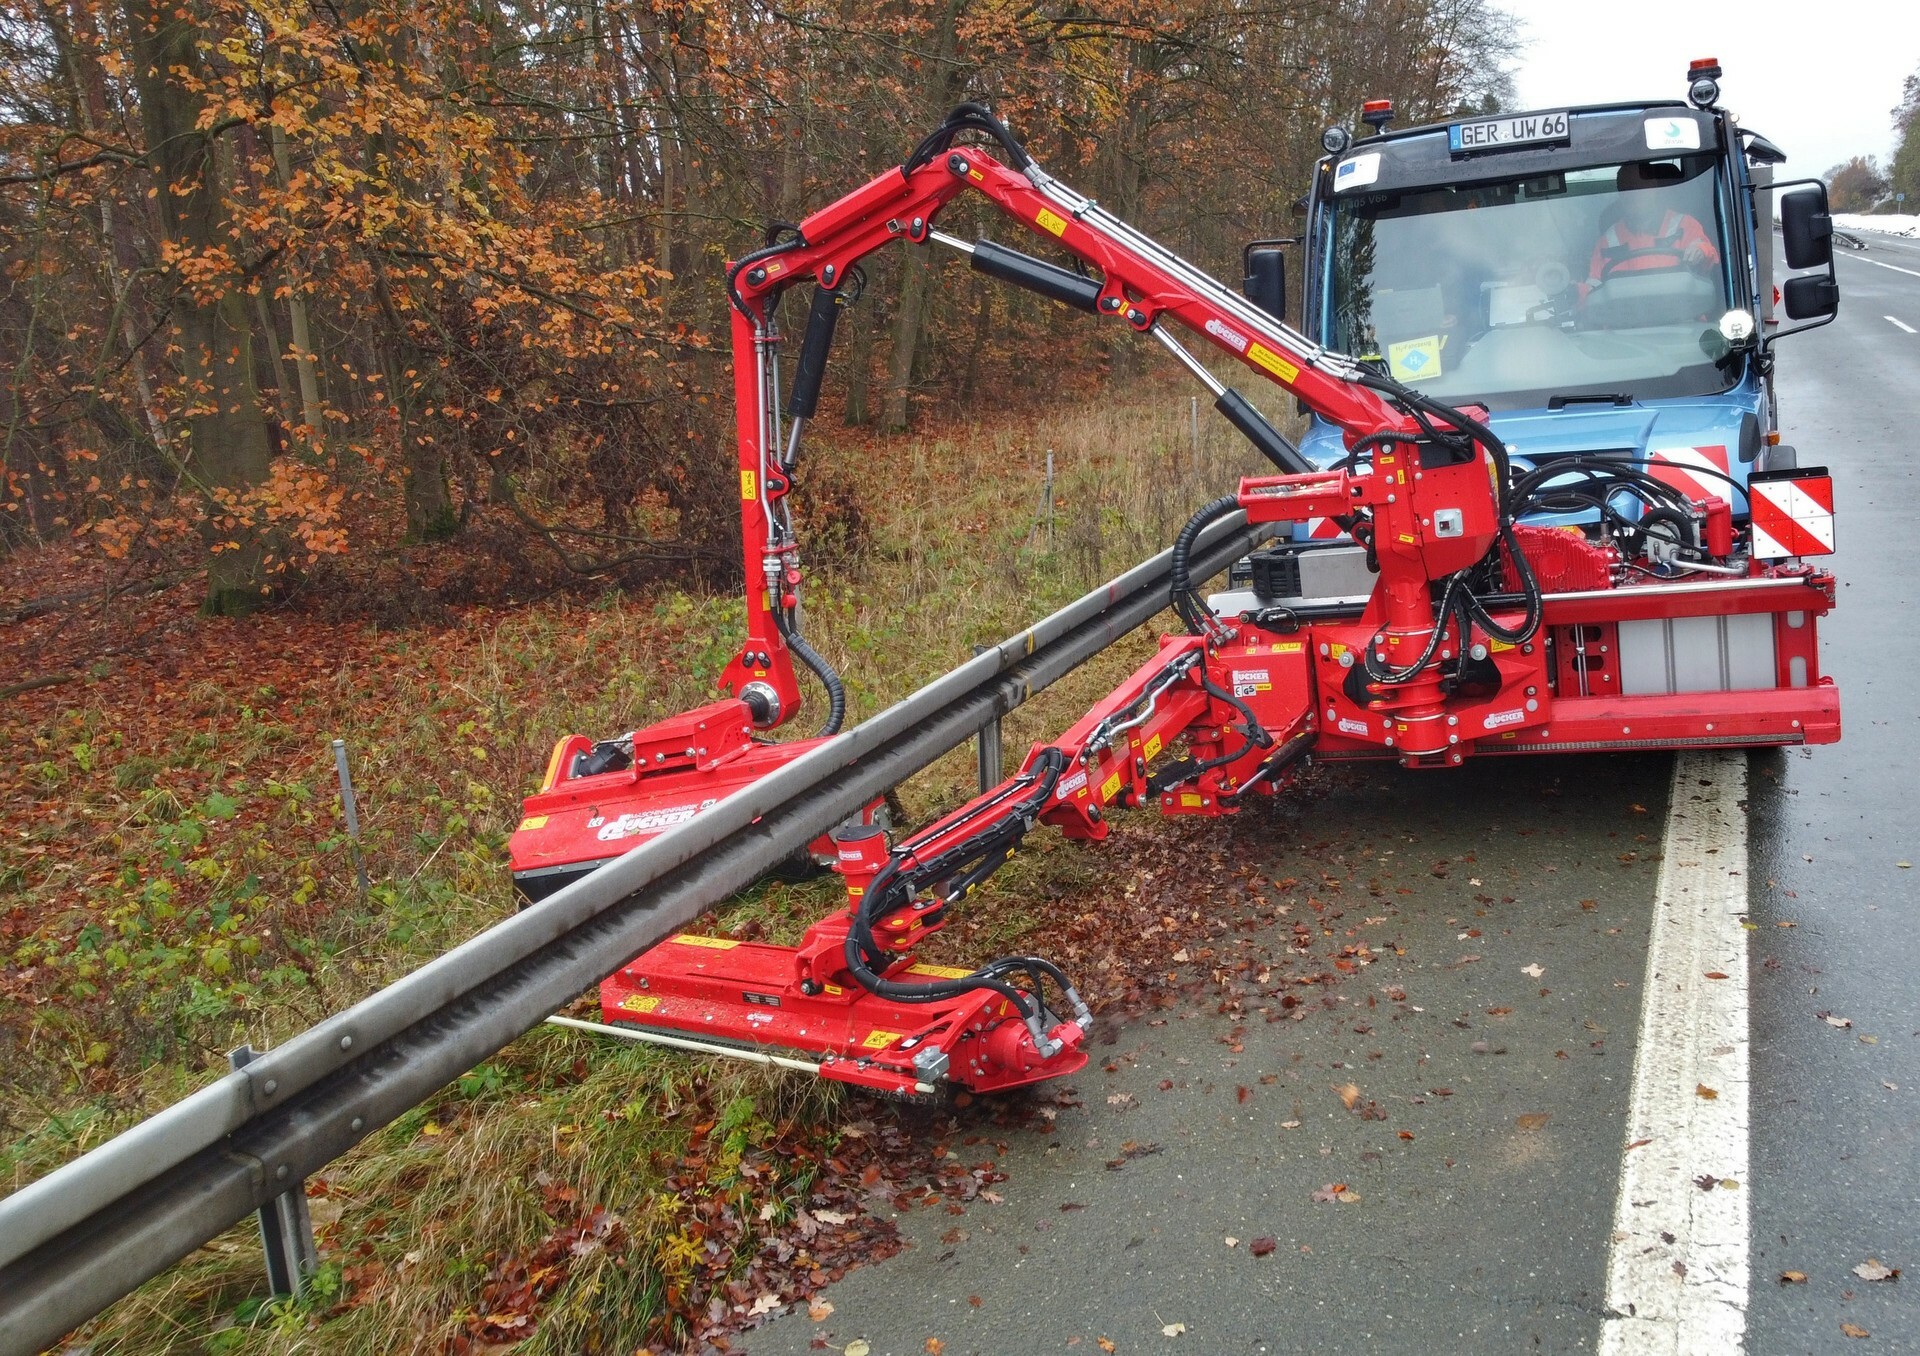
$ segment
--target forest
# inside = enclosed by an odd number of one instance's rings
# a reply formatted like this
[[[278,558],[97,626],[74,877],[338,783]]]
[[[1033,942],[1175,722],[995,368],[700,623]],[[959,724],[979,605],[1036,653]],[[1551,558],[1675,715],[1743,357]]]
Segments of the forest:
[[[6,0],[0,21],[0,552],[68,546],[115,586],[203,575],[206,611],[236,615],[419,546],[463,540],[547,585],[730,577],[723,262],[894,163],[958,100],[989,103],[1053,172],[1225,277],[1245,239],[1286,234],[1325,125],[1352,121],[1362,98],[1393,97],[1403,122],[1500,100],[1513,23],[1482,0],[806,0],[771,7],[728,0],[319,0]],[[1024,361],[1045,349],[1070,383],[1132,362],[1044,303],[943,284],[938,263],[890,252],[838,348],[844,421],[902,431],[936,410],[1020,407]],[[418,586],[389,571],[381,589]]]

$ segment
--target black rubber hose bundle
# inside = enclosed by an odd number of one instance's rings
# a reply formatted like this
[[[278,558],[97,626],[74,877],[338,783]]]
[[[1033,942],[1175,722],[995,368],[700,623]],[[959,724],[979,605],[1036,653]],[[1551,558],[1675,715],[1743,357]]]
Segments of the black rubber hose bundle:
[[[1226,516],[1240,507],[1237,495],[1227,495],[1210,502],[1195,513],[1182,528],[1173,545],[1170,567],[1170,588],[1172,605],[1191,635],[1206,634],[1210,620],[1205,603],[1193,589],[1190,574],[1191,555],[1200,534],[1212,523]]]
[[[838,733],[844,722],[847,706],[845,689],[841,679],[830,663],[803,638],[782,609],[774,608],[776,625],[789,649],[818,678],[826,692],[829,705],[826,718],[818,733],[820,737]]]
[[[1036,957],[1008,957],[995,960],[964,977],[921,983],[891,982],[876,972],[872,963],[883,954],[871,931],[878,918],[909,903],[918,884],[946,879],[971,862],[996,855],[1007,856],[1032,827],[1068,763],[1065,754],[1055,746],[1043,749],[1010,810],[1002,799],[977,808],[976,813],[995,812],[994,824],[925,862],[915,857],[910,843],[902,846],[869,884],[853,917],[844,952],[849,972],[868,991],[892,1001],[918,1003],[944,1001],[986,987],[1011,1001],[1025,1018],[1039,1016],[1039,998],[1008,983],[1002,976],[1011,971],[1025,970],[1038,984],[1043,974],[1054,979],[1064,992],[1069,988],[1065,975],[1055,966]]]

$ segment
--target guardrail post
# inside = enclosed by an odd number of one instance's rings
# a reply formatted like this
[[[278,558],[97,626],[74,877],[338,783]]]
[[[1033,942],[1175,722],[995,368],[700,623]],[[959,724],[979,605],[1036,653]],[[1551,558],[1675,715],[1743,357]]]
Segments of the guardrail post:
[[[1000,718],[996,715],[991,721],[980,729],[976,737],[979,790],[983,793],[998,785],[1003,779],[1003,744]],[[990,647],[974,646],[975,656],[988,652]]]
[[[360,837],[357,800],[351,777],[345,743],[340,737],[331,741],[353,862],[355,867],[359,900],[364,907],[369,898],[369,882]]]
[[[270,1287],[274,1294],[298,1298],[303,1295],[307,1278],[317,1269],[318,1260],[304,1184],[302,1180],[291,1185],[287,1191],[269,1201],[258,1210],[258,1219]],[[251,1062],[257,1054],[248,1043],[229,1052],[230,1067],[239,1069]]]

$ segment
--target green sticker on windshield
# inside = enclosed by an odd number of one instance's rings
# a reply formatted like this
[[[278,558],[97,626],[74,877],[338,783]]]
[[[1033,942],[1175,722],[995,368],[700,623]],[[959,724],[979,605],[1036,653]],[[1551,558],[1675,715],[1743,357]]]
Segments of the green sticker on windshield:
[[[1443,340],[1437,335],[1390,344],[1387,356],[1391,375],[1398,380],[1412,382],[1435,378],[1442,374],[1441,348]]]

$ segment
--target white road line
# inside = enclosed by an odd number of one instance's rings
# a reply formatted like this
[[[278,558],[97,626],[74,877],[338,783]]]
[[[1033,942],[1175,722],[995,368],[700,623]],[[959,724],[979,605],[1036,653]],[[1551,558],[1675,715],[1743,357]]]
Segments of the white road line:
[[[1913,276],[1920,277],[1920,271],[1889,264],[1876,260],[1862,258],[1849,254],[1837,256],[1904,273]]]
[[[1681,753],[1676,761],[1648,955],[1641,1027],[1607,1276],[1606,1309],[1598,1350],[1604,1356],[1685,1356],[1743,1350],[1749,1287],[1748,1077],[1749,1061],[1747,945],[1742,916],[1747,908],[1746,759],[1745,753]]]
[[[1915,328],[1890,315],[1886,315],[1882,317],[1896,327],[1906,333],[1911,334],[1917,333]]]

